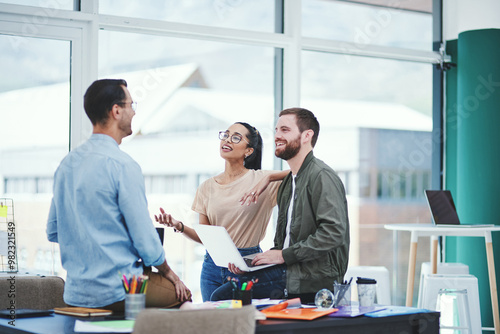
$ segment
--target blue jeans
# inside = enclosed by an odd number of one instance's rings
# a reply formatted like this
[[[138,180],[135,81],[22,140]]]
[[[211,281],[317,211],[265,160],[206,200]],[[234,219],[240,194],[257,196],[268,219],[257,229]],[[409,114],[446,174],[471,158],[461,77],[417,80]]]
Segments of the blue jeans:
[[[257,299],[269,298],[274,299],[280,299],[284,298],[284,292],[286,285],[286,265],[282,264],[259,270],[252,272],[248,272],[239,276],[232,273],[226,268],[221,268],[225,270],[225,276],[222,282],[222,284],[213,291],[209,300],[215,301],[220,300],[233,299],[232,286],[226,278],[231,277],[237,278],[241,282],[246,282],[254,279],[258,279],[258,282],[253,285],[252,298]],[[259,246],[245,249],[239,249],[242,256],[255,253],[255,248],[257,248],[261,251]]]
[[[227,278],[237,276],[233,274],[226,268],[216,266],[209,254],[206,252],[203,263],[202,268],[200,282],[200,286],[203,302],[210,301],[211,296],[214,291],[225,283],[228,282]],[[254,247],[239,249],[240,254],[243,256],[255,253],[262,252],[260,246],[256,246]]]
[[[285,287],[286,275],[285,266],[275,266],[254,272],[249,273],[240,277],[233,274],[226,268],[216,266],[209,254],[206,252],[201,272],[200,285],[203,301],[210,301],[213,293],[220,288],[225,287],[219,292],[222,294],[217,300],[228,299],[232,299],[232,291],[228,283],[227,288],[229,288],[229,292],[224,292],[228,282],[228,277],[236,277],[241,281],[251,280],[253,278],[258,278],[259,282],[254,286],[254,298],[268,298],[272,295],[282,294]],[[239,249],[240,254],[243,256],[259,252],[263,252],[259,246],[249,248]],[[267,297],[257,297],[263,294]],[[279,290],[273,293],[275,289]],[[229,297],[225,298],[226,294]]]

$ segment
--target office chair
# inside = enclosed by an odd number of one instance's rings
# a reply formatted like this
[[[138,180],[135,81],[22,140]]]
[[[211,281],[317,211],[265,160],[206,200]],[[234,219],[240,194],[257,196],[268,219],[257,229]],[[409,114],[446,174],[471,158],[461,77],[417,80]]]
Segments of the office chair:
[[[201,333],[212,334],[232,334],[236,333],[247,334],[251,334],[255,333],[256,322],[255,318],[256,310],[253,305],[248,305],[241,308],[221,309],[176,310],[146,309],[141,312],[136,319],[134,327],[133,334],[165,333],[172,334],[197,334]]]

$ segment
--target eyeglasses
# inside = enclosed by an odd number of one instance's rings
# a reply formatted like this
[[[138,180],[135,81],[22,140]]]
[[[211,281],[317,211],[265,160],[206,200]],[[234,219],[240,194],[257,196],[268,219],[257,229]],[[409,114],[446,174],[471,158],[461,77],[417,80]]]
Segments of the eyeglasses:
[[[244,140],[247,144],[251,145],[250,144],[246,139],[245,140],[241,134],[235,133],[231,135],[230,136],[228,131],[220,131],[219,134],[219,139],[222,140],[226,140],[229,138],[232,143],[237,144],[242,140]]]
[[[133,111],[135,112],[137,109],[137,102],[131,102],[130,105]],[[125,105],[128,103],[126,102],[118,102],[120,103],[115,103],[121,105]]]

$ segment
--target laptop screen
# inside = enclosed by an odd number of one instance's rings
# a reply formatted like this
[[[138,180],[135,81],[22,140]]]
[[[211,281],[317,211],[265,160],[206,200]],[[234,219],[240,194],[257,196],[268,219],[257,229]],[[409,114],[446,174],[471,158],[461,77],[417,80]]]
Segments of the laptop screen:
[[[460,223],[453,200],[450,190],[425,190],[426,197],[429,205],[434,224],[439,225],[459,225]]]

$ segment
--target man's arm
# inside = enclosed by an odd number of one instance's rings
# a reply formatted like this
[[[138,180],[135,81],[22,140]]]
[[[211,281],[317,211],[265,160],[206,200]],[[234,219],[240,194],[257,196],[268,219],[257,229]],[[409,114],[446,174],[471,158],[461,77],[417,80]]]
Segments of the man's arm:
[[[166,260],[160,265],[156,267],[161,275],[173,283],[175,287],[177,299],[182,302],[182,301],[186,301],[190,299],[191,295],[190,296],[190,291],[179,278],[175,273],[169,266]]]
[[[272,249],[265,252],[257,254],[252,261],[252,265],[274,264],[283,264],[285,261],[283,257],[283,251],[281,250]]]
[[[151,266],[155,266],[161,275],[173,283],[175,287],[177,299],[180,301],[186,301],[191,297],[189,290],[169,266],[165,258],[165,253],[162,246],[149,215],[145,193],[144,182],[140,168],[137,164],[132,163],[126,166],[119,166],[121,173],[120,182],[118,192],[118,202],[134,246],[147,267]]]
[[[149,214],[144,185],[144,180],[139,165],[134,162],[128,162],[127,164],[115,165],[115,174],[118,178],[118,199],[118,205],[134,247],[143,261],[145,266],[160,266],[165,260],[165,254],[159,238]]]
[[[348,230],[347,205],[344,188],[341,181],[333,171],[321,170],[311,181],[310,186],[309,200],[313,211],[315,222],[306,222],[317,226],[316,231],[308,236],[300,236],[303,238],[283,251],[283,258],[287,264],[314,260],[322,257],[333,249],[344,245],[345,241],[345,234],[350,232]]]
[[[58,242],[57,225],[57,220],[55,203],[53,198],[51,203],[47,225],[46,231],[47,237],[50,242]]]

